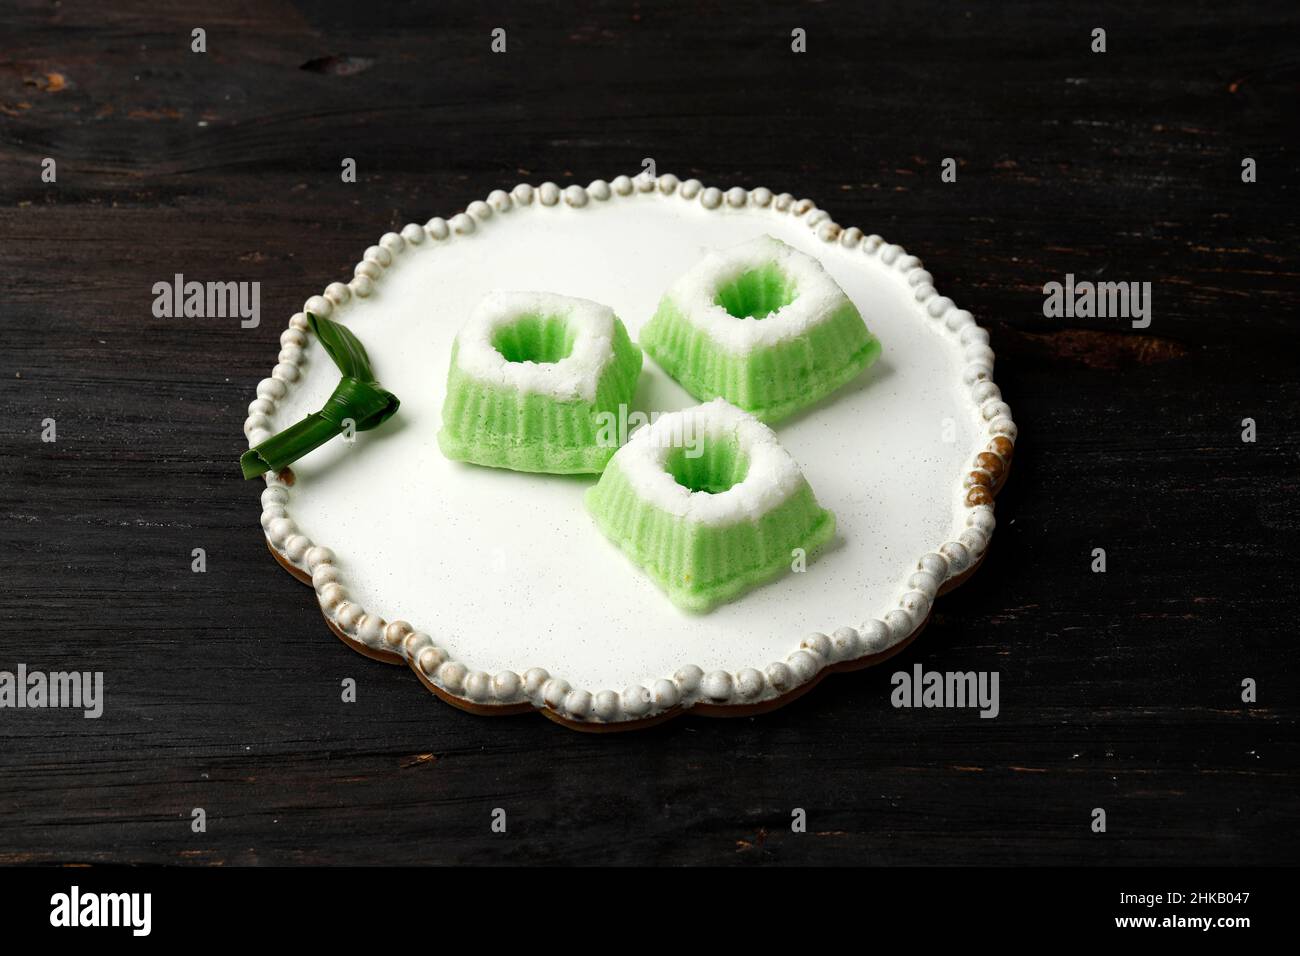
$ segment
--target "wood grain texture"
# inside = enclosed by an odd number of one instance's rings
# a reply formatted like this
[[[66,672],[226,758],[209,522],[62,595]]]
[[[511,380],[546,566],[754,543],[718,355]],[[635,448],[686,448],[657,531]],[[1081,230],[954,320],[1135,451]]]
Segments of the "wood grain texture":
[[[8,0],[0,43],[0,438],[0,668],[104,670],[107,712],[97,722],[66,712],[0,711],[0,862],[327,863],[1295,863],[1300,829],[1295,632],[1300,514],[1297,349],[1296,5],[1118,4],[1065,13],[1033,3],[864,5],[585,4],[515,3],[503,14],[468,5],[42,3]],[[257,521],[259,483],[239,480],[240,422],[287,318],[389,228],[453,212],[498,186],[633,174],[646,156],[683,178],[789,190],[909,248],[991,332],[999,382],[1021,428],[1015,475],[998,499],[999,528],[979,577],[938,603],[933,621],[899,666],[1001,672],[1002,715],[892,709],[888,668],[835,677],[783,711],[743,721],[685,719],[634,736],[575,735],[533,715],[487,721],[442,705],[405,670],[362,660],[327,633],[310,595],[267,555]],[[1153,283],[1154,322],[1139,333],[1117,320],[1045,320],[1041,287],[1064,276]],[[153,318],[151,285],[179,271],[192,279],[261,281],[263,324]],[[1108,54],[1088,52],[1092,27],[1108,29]],[[1109,573],[1089,573],[1091,548],[1107,548]],[[489,832],[492,808],[508,810],[509,835]],[[488,52],[494,26],[508,29],[508,54]],[[1089,833],[1089,812],[1107,808],[1109,833]],[[788,52],[794,26],[808,30],[808,54]],[[358,680],[358,703],[339,703],[341,678]],[[944,156],[960,160],[958,183],[939,181]],[[357,159],[359,183],[340,183],[342,157]],[[1242,678],[1259,681],[1259,703],[1240,703]],[[1258,184],[1239,181],[1243,156],[1258,160]],[[808,834],[789,832],[793,807],[808,811]],[[194,26],[207,29],[208,54],[188,50]],[[192,548],[207,549],[208,573],[190,573]],[[207,833],[190,832],[191,808],[207,809]],[[57,185],[39,180],[45,156],[58,160]],[[1242,418],[1258,421],[1258,442],[1240,442]],[[58,443],[39,441],[45,417],[57,419]]]

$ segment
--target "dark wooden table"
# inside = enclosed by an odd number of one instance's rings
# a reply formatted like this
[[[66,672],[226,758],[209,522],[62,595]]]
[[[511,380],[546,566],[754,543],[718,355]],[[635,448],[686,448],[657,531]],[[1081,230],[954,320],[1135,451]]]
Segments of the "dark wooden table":
[[[262,2],[169,5],[5,0],[0,31],[0,530],[0,668],[103,670],[108,701],[99,721],[64,711],[0,710],[0,862],[337,863],[484,862],[1295,863],[1300,822],[1296,602],[1300,552],[1300,385],[1297,381],[1296,5],[1167,4],[1161,13],[1115,2],[1091,12],[1033,4],[753,5],[516,3],[508,14],[444,6]],[[1001,715],[892,709],[888,667],[833,679],[788,709],[753,720],[683,719],[647,733],[596,737],[571,733],[533,715],[487,721],[440,704],[406,670],[363,661],[326,632],[311,594],[272,564],[257,523],[259,483],[239,480],[240,422],[287,318],[386,229],[451,211],[515,181],[583,182],[637,171],[644,156],[684,178],[788,190],[907,246],[991,332],[999,382],[1022,431],[990,556],[972,583],[940,601],[928,631],[899,664],[1001,672]],[[1045,319],[1042,286],[1065,277],[1153,283],[1153,323],[1137,332],[1121,319]],[[152,285],[180,273],[197,280],[260,281],[264,322],[154,318]],[[340,704],[339,680],[357,678],[359,702]],[[342,157],[358,160],[358,183],[340,182]],[[508,810],[508,835],[489,831],[495,807]],[[1093,27],[1106,28],[1108,53],[1089,52]],[[507,53],[490,53],[490,30],[507,29]],[[791,809],[807,810],[808,833],[790,833]],[[942,158],[959,160],[957,183],[940,181]],[[1092,808],[1107,809],[1107,833],[1090,832]],[[793,28],[807,30],[807,54],[790,52]],[[190,52],[192,28],[206,29],[207,53]],[[1257,160],[1258,182],[1242,183],[1242,158]],[[1258,702],[1241,702],[1242,679],[1258,681]],[[196,547],[207,549],[207,574],[190,572]],[[56,159],[57,183],[41,182],[43,158]],[[1089,569],[1096,547],[1107,550],[1107,573]],[[191,832],[194,807],[206,809],[207,832]],[[40,441],[45,418],[56,419],[57,442]],[[1242,442],[1243,418],[1257,422],[1257,441]]]

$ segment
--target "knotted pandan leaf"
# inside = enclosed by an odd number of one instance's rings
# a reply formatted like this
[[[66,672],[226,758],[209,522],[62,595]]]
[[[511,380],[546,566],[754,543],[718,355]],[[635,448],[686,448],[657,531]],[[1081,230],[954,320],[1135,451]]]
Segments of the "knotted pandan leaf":
[[[309,312],[307,316],[309,326],[342,374],[339,384],[321,409],[245,452],[239,460],[245,480],[270,471],[278,471],[345,431],[349,421],[355,431],[366,431],[378,427],[399,409],[399,399],[381,386],[374,375],[364,346],[348,328]]]

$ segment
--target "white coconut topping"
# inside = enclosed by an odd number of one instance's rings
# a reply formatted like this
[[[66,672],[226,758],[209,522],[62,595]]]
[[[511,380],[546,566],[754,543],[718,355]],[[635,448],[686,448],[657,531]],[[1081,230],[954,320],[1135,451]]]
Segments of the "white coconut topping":
[[[559,401],[594,401],[600,377],[613,358],[615,314],[609,307],[588,300],[543,292],[494,291],[481,300],[457,336],[457,365],[462,372],[486,384],[526,393],[543,395]],[[493,343],[496,332],[527,316],[562,319],[575,336],[568,356],[556,362],[508,361]]]
[[[673,284],[667,293],[686,319],[724,349],[734,354],[745,354],[757,348],[769,346],[800,336],[849,302],[847,296],[816,259],[768,235],[764,235],[732,247],[711,252]],[[783,274],[793,287],[795,294],[793,301],[765,317],[735,318],[718,301],[718,290],[747,272],[773,266]]]
[[[619,467],[638,497],[663,511],[704,525],[723,526],[746,520],[757,520],[784,502],[800,486],[802,475],[796,462],[781,445],[773,431],[757,419],[720,398],[695,407],[663,415],[649,425],[638,430],[611,460],[610,467]],[[732,440],[749,463],[744,479],[723,492],[693,491],[678,483],[666,467],[670,451],[680,447],[688,454],[701,448],[700,442]]]

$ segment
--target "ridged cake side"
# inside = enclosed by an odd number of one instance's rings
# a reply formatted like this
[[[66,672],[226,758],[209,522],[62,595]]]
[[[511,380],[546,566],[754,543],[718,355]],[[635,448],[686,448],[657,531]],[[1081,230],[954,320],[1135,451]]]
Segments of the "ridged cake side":
[[[875,361],[881,351],[880,343],[867,328],[857,309],[850,302],[798,337],[744,354],[728,353],[705,332],[690,322],[670,296],[666,296],[640,334],[640,343],[647,353],[692,395],[704,402],[720,396],[769,423],[786,417],[842,387]]]
[[[744,519],[728,525],[714,526],[697,523],[664,512],[639,497],[615,461],[587,494],[586,502],[600,529],[655,580],[677,607],[696,612],[703,612],[791,569],[796,547],[810,555],[834,536],[835,521],[833,513],[820,507],[805,479],[785,501],[758,519]]]
[[[449,375],[443,407],[443,427],[438,436],[439,445],[446,458],[520,471],[562,474],[601,472],[617,449],[617,441],[608,441],[599,417],[603,411],[618,416],[620,406],[631,403],[643,361],[642,351],[632,342],[622,322],[615,319],[612,360],[598,379],[595,401],[559,401],[540,394],[526,393],[483,383],[462,371],[457,363],[458,345],[453,343]]]

